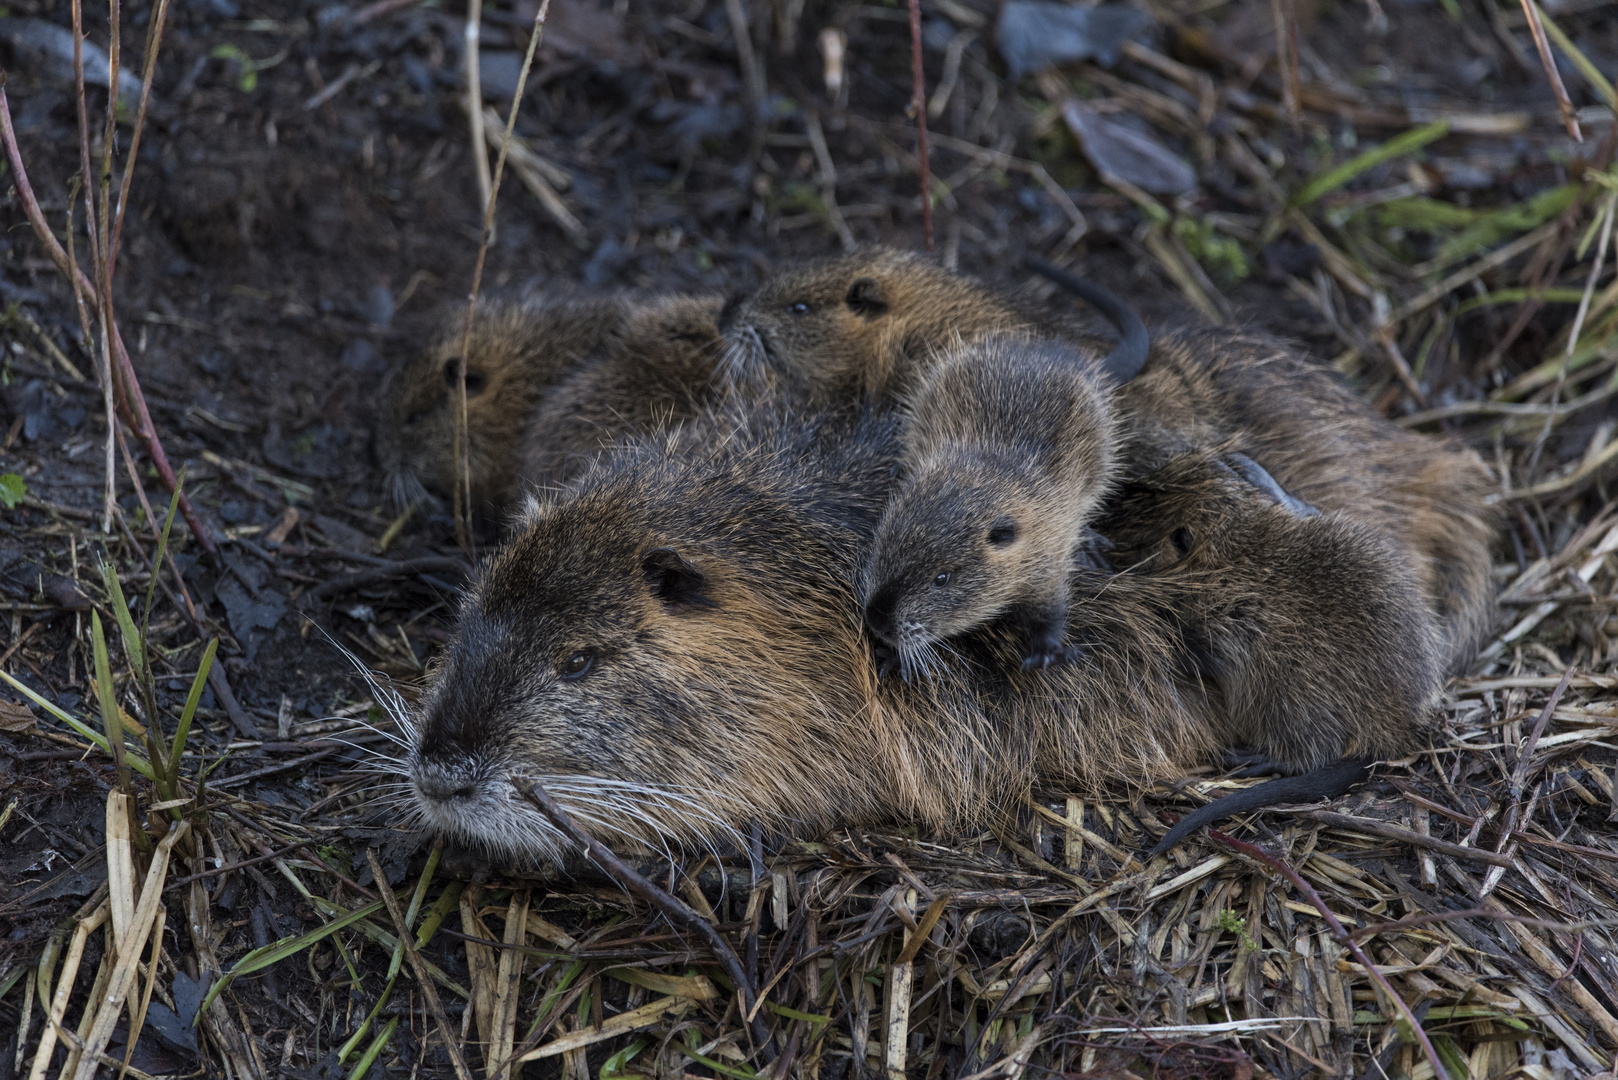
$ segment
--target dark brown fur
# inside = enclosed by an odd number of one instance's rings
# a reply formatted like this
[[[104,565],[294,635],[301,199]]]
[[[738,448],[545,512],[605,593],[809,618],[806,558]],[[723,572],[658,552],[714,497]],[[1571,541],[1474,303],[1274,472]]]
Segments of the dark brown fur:
[[[1333,376],[1272,339],[1220,330],[1195,330],[1158,335],[1143,374],[1119,390],[1115,399],[1131,443],[1124,459],[1127,472],[1141,477],[1185,450],[1219,446],[1245,453],[1264,465],[1286,491],[1327,513],[1335,513],[1385,537],[1418,584],[1438,627],[1442,672],[1452,674],[1467,662],[1491,623],[1494,610],[1490,552],[1498,515],[1484,502],[1492,483],[1477,454],[1436,438],[1403,429],[1377,415]]]
[[[522,485],[562,482],[603,445],[631,432],[651,432],[690,416],[718,392],[712,369],[719,351],[715,319],[721,303],[717,297],[611,294],[542,303],[484,303],[476,317],[468,357],[468,424],[473,507],[498,509],[512,502]],[[454,444],[455,366],[461,346],[461,315],[450,314],[443,336],[430,351],[395,371],[386,389],[375,441],[393,499],[402,507],[431,494],[447,498],[455,487]]]
[[[950,350],[919,381],[904,410],[902,479],[879,525],[864,576],[867,626],[892,649],[906,678],[936,653],[936,643],[1004,615],[1023,628],[1029,640],[1025,665],[1043,667],[1075,656],[1075,647],[1062,643],[1067,621],[1069,571],[1092,514],[1111,486],[1116,436],[1106,390],[1076,352],[1057,341],[996,334]]]
[[[609,454],[566,492],[530,504],[511,543],[496,556],[464,604],[461,622],[426,695],[408,763],[418,806],[429,825],[520,858],[551,858],[565,845],[509,784],[513,777],[541,778],[566,807],[606,840],[641,845],[708,842],[758,820],[769,827],[809,834],[841,824],[909,821],[932,829],[974,823],[1043,780],[1085,792],[1175,775],[1214,751],[1214,722],[1189,667],[1177,666],[1174,629],[1141,581],[1115,589],[1102,573],[1075,571],[1069,634],[1090,644],[1080,662],[1037,673],[1016,670],[1017,640],[993,625],[961,637],[935,680],[909,685],[876,678],[853,582],[890,487],[897,445],[883,419],[758,422],[736,430],[714,427]]]
[[[1085,351],[1087,363],[1096,364],[1105,351],[1097,340],[1082,336],[1073,317],[1037,308],[914,254],[887,247],[871,248],[787,267],[751,294],[728,304],[720,322],[726,343],[726,371],[738,382],[768,373],[815,404],[860,398],[895,400],[909,393],[946,347],[961,339],[969,343],[986,334],[1019,332],[1066,338]]]
[[[590,353],[621,335],[629,310],[628,299],[619,295],[527,304],[485,300],[474,319],[467,364],[467,408],[472,504],[479,507],[502,505],[517,494],[517,447],[536,402]],[[457,364],[462,344],[464,311],[447,314],[441,335],[429,349],[393,370],[384,386],[375,437],[376,455],[385,473],[390,497],[401,509],[432,496],[448,498],[455,488],[454,438]]]
[[[562,483],[578,473],[601,449],[627,435],[648,435],[690,418],[722,397],[726,386],[714,374],[721,348],[716,323],[721,303],[716,296],[666,296],[638,302],[625,319],[619,339],[548,390],[531,417],[519,448],[519,468],[525,482],[541,486]]]
[[[1215,451],[1184,453],[1124,488],[1096,527],[1113,542],[1113,563],[1128,575],[1147,576],[1179,631],[1181,643],[1219,699],[1218,738],[1227,747],[1262,747],[1263,755],[1286,772],[1306,772],[1339,760],[1401,754],[1414,748],[1442,686],[1441,635],[1412,569],[1389,538],[1338,511],[1303,517],[1242,477]]]

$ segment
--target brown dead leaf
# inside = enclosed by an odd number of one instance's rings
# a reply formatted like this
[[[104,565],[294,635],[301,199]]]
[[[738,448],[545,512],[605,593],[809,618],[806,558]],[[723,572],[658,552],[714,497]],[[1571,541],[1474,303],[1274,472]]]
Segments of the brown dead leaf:
[[[0,700],[0,731],[16,734],[38,734],[37,718],[26,705],[10,701]]]

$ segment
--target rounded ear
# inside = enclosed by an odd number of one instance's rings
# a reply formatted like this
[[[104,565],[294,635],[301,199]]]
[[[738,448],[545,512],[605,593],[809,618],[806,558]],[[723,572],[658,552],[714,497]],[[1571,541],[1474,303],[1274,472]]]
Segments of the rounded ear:
[[[844,301],[851,311],[864,318],[873,318],[887,313],[888,305],[882,289],[878,282],[870,278],[861,278],[852,283]]]
[[[986,538],[990,544],[996,546],[1005,546],[1011,544],[1018,538],[1019,532],[1015,520],[1008,515],[1002,515],[992,525]]]
[[[702,593],[707,583],[706,575],[672,548],[661,547],[648,550],[641,558],[642,572],[654,596],[670,608],[693,607],[713,607],[718,606]]]
[[[466,389],[469,397],[476,396],[485,389],[487,380],[484,374],[469,367],[466,374]],[[457,388],[458,376],[458,358],[451,358],[444,363],[443,373],[445,384],[452,389]]]

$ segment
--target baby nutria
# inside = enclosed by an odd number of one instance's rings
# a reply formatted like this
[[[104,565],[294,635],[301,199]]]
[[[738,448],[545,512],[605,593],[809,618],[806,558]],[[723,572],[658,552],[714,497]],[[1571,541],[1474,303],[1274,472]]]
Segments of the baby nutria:
[[[556,483],[600,445],[630,431],[653,430],[694,413],[698,403],[717,392],[712,370],[720,349],[715,321],[720,305],[719,297],[612,294],[529,304],[495,302],[480,305],[468,353],[467,396],[472,505],[500,507],[514,499],[522,483]],[[429,493],[448,497],[456,483],[453,446],[456,369],[461,343],[461,315],[452,315],[442,340],[424,356],[396,371],[387,390],[376,443],[394,501],[402,506],[419,501]]]
[[[1270,338],[1225,330],[1203,329],[1160,333],[1154,337],[1151,356],[1140,376],[1116,391],[1114,401],[1127,442],[1120,469],[1132,478],[1144,476],[1184,451],[1220,446],[1262,463],[1283,491],[1324,513],[1352,521],[1387,538],[1417,583],[1424,606],[1436,619],[1441,669],[1448,676],[1465,664],[1489,628],[1493,609],[1490,549],[1496,528],[1496,513],[1484,502],[1493,484],[1477,454],[1437,438],[1406,430],[1379,416],[1330,373]]]
[[[1086,352],[1088,362],[1121,383],[1131,380],[1145,361],[1148,346],[1144,328],[1134,313],[1101,288],[1079,281],[1082,295],[1097,307],[1124,337],[1118,348],[1103,358],[1098,339],[1084,333],[1074,314],[1036,307],[909,252],[879,246],[787,267],[750,295],[732,298],[719,319],[726,343],[725,369],[733,379],[744,380],[768,372],[815,404],[855,399],[892,400],[903,397],[936,361],[940,351],[961,338],[968,342],[988,333],[1022,333],[1068,339]]]
[[[728,384],[713,377],[721,349],[716,320],[722,303],[717,296],[664,296],[638,302],[630,309],[615,340],[546,391],[524,432],[518,454],[519,474],[528,485],[552,485],[567,481],[604,447],[626,435],[654,433],[693,416],[723,396]]]
[[[1107,574],[1075,569],[1068,635],[1090,644],[1080,661],[1036,673],[1019,670],[1020,640],[995,623],[955,639],[939,679],[907,684],[878,678],[862,629],[854,579],[890,491],[898,444],[890,417],[784,417],[771,414],[728,428],[715,423],[612,449],[567,488],[529,501],[514,535],[466,596],[458,626],[424,696],[405,765],[425,824],[518,861],[554,859],[568,846],[512,784],[539,779],[582,826],[608,842],[657,850],[733,837],[753,819],[768,829],[803,835],[842,825],[909,821],[934,829],[977,823],[1040,781],[1084,792],[1173,776],[1215,754],[1217,724],[1190,668],[1178,661],[1174,629],[1143,576],[1114,589]]]
[[[1497,520],[1483,500],[1492,483],[1477,455],[1421,433],[1409,432],[1379,416],[1331,374],[1275,340],[1237,331],[1206,329],[1158,333],[1137,376],[1119,380],[1112,398],[1120,441],[1117,467],[1128,476],[1145,475],[1181,451],[1224,444],[1266,463],[1284,489],[1315,505],[1347,515],[1389,537],[1410,565],[1441,624],[1446,671],[1464,664],[1488,628],[1492,610],[1489,549]],[[1027,312],[992,289],[897,250],[876,247],[787,269],[752,295],[728,305],[720,320],[727,342],[726,371],[768,369],[812,400],[902,400],[958,335],[969,340],[992,331],[1021,328],[1071,341],[1094,354],[1096,343],[1053,314]]]
[[[466,378],[468,439],[473,506],[499,505],[514,497],[517,489],[517,448],[529,416],[540,396],[591,352],[620,334],[631,305],[625,296],[609,295],[536,303],[484,300],[475,314],[468,353]],[[458,359],[462,345],[464,313],[450,312],[442,333],[429,349],[395,369],[384,384],[375,440],[378,461],[385,472],[388,496],[400,510],[435,496],[449,497],[455,488],[454,434]]]
[[[1291,496],[1252,458],[1210,450],[1183,454],[1120,489],[1095,525],[1113,544],[1109,557],[1122,574],[1148,577],[1176,627],[1182,650],[1219,700],[1217,737],[1226,748],[1260,748],[1267,762],[1289,774],[1317,769],[1343,757],[1366,758],[1409,751],[1442,686],[1441,635],[1412,568],[1387,536],[1339,512],[1321,513]]]
[[[1076,657],[1077,648],[1062,641],[1067,622],[1069,572],[1091,516],[1111,484],[1116,433],[1107,395],[1072,346],[1056,341],[997,334],[947,350],[921,378],[904,409],[902,479],[880,522],[863,576],[866,626],[890,651],[905,679],[937,661],[937,643],[1004,614],[1024,630],[1027,640],[1024,667],[1043,667]]]

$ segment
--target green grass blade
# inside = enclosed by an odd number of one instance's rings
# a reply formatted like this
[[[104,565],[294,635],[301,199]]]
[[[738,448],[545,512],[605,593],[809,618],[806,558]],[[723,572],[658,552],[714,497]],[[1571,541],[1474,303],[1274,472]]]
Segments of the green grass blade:
[[[102,561],[100,567],[103,582],[111,602],[125,650],[126,657],[137,681],[144,686],[146,680],[145,652],[141,635],[137,632],[115,569],[109,562]]]
[[[190,728],[215,657],[219,641],[216,637],[207,644],[178,723],[169,758],[171,784],[178,788],[180,763],[188,738]]]
[[[376,1017],[389,999],[395,981],[391,977],[369,1013],[337,1052],[338,1063],[345,1063],[369,1031]]]
[[[105,735],[117,770],[119,787],[127,795],[130,791],[129,767],[125,759],[124,731],[113,685],[104,632],[98,612],[92,610],[92,637],[97,696],[103,720]]]
[[[408,930],[414,923],[427,890],[438,865],[441,855],[441,849],[435,846],[431,851],[425,867],[415,889],[405,915],[405,929]],[[389,982],[398,974],[404,958],[404,941],[402,937],[391,958],[388,973]]]
[[[158,577],[164,560],[172,526],[175,519],[180,495],[184,488],[186,466],[182,465],[177,477],[164,525],[160,535],[153,563],[152,576],[149,582],[143,616],[141,638],[144,643],[157,584]]]
[[[599,1080],[616,1080],[623,1075],[625,1066],[632,1060],[649,1044],[650,1040],[643,1036],[636,1039],[606,1060],[602,1065],[598,1073]]]
[[[47,700],[4,671],[0,671],[0,678],[39,707],[43,709],[104,752],[112,753],[108,740],[91,727]],[[145,759],[135,754],[125,754],[131,768],[149,780],[155,780],[155,772]]]
[[[1471,298],[1458,305],[1454,313],[1456,318],[1486,306],[1534,301],[1549,303],[1578,304],[1582,298],[1582,290],[1571,288],[1549,288],[1537,290],[1525,288],[1507,288]]]
[[[1376,166],[1406,155],[1450,133],[1450,122],[1441,120],[1432,122],[1405,132],[1310,180],[1292,198],[1291,205],[1298,207],[1305,206]]]
[[[1588,82],[1606,102],[1609,108],[1618,114],[1618,95],[1613,85],[1552,20],[1544,11],[1543,7],[1536,4],[1540,18],[1546,33],[1560,50],[1564,52]]]
[[[395,1032],[399,1024],[399,1018],[394,1016],[372,1042],[356,1064],[353,1070],[349,1075],[348,1080],[362,1080]]]
[[[384,909],[384,903],[379,900],[335,919],[314,931],[253,950],[243,956],[209,991],[198,1010],[198,1016],[206,1011],[221,991],[237,978],[261,971],[300,952],[342,929],[368,918]]]

